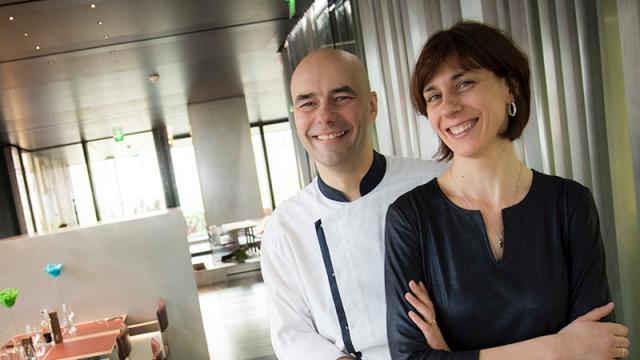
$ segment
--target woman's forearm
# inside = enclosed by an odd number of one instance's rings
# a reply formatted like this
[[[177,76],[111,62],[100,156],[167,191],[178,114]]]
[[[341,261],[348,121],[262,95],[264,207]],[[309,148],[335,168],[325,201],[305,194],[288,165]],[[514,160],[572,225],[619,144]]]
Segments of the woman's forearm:
[[[547,335],[507,345],[481,350],[479,360],[491,360],[498,359],[503,360],[507,359],[530,360],[553,360],[559,358],[558,353],[558,346],[557,335]]]

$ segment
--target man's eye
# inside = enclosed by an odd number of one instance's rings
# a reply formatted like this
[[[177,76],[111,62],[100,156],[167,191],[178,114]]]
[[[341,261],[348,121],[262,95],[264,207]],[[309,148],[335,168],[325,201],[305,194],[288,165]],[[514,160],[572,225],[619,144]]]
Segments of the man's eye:
[[[342,102],[347,101],[353,98],[349,96],[336,96],[335,99],[336,102]]]
[[[313,106],[315,104],[312,102],[305,102],[300,104],[299,103],[298,108],[309,108]]]

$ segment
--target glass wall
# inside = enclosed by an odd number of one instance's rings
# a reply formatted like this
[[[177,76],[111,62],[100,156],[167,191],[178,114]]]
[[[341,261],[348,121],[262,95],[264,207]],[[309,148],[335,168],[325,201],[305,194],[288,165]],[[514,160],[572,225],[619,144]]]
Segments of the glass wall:
[[[264,124],[252,124],[252,143],[254,151],[263,208],[272,209],[300,190],[301,186],[295,155],[293,136],[290,126],[287,120]]]
[[[202,196],[195,155],[192,143],[192,138],[187,138],[173,140],[172,144],[171,153],[177,189],[180,201],[180,206],[186,221],[189,240],[204,238],[208,237]]]
[[[27,187],[30,195],[33,214],[33,220],[36,232],[51,231],[55,229],[72,225],[86,225],[95,223],[96,219],[86,166],[81,145],[77,144],[32,152],[22,152]],[[21,195],[23,208],[29,209],[29,204],[25,196]],[[27,222],[31,222],[29,217],[25,216]]]
[[[24,176],[23,175],[23,168],[21,164],[20,152],[16,147],[11,147],[11,151],[12,161],[14,165],[15,174],[18,188],[18,192],[22,206],[23,215],[27,229],[27,234],[32,234],[36,233],[35,224],[31,214],[31,210],[30,201]]]
[[[166,208],[164,193],[152,132],[139,133],[141,134],[127,135],[122,142],[115,142],[112,138],[88,142],[88,153],[98,208],[102,221],[120,219]]]

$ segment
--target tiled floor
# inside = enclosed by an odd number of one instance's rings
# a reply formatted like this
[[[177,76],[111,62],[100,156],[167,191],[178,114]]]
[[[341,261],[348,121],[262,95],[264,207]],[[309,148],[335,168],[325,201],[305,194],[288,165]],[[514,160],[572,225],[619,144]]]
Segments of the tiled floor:
[[[199,289],[200,305],[211,359],[220,360],[268,360],[275,359],[269,337],[269,329],[265,286],[260,277],[254,277],[236,280],[225,284],[209,286]]]

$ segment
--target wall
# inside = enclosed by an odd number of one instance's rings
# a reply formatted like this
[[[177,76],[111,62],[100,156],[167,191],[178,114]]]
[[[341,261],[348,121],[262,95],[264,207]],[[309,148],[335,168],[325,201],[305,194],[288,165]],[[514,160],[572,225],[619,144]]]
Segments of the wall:
[[[262,207],[258,184],[256,169],[245,102],[243,97],[232,98],[188,105],[188,111],[192,134],[192,138],[199,174],[207,224],[220,224],[262,217]]]
[[[43,308],[60,310],[63,301],[71,305],[75,311],[77,321],[88,321],[120,314],[128,314],[128,322],[132,323],[155,319],[156,299],[165,298],[169,319],[168,335],[171,345],[172,357],[176,359],[209,359],[199,304],[198,295],[187,245],[184,218],[179,210],[171,210],[161,214],[83,228],[64,230],[41,236],[11,238],[0,242],[0,289],[11,287],[20,287],[20,294],[12,311],[19,329],[23,331],[26,324],[39,324],[39,310]],[[0,310],[0,340],[5,341],[15,332],[9,310],[3,307]],[[55,280],[42,271],[48,262],[60,262],[64,264],[62,275]]]
[[[12,169],[10,170],[5,157],[11,153],[3,150],[0,154],[0,239],[20,234],[20,223],[19,225],[10,179]]]

